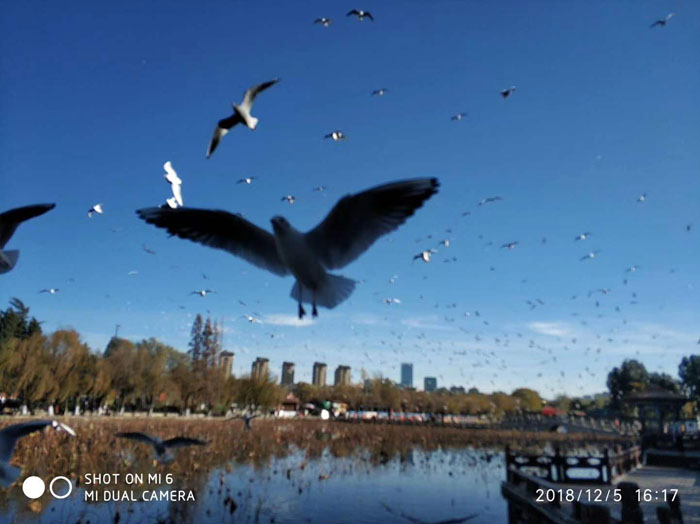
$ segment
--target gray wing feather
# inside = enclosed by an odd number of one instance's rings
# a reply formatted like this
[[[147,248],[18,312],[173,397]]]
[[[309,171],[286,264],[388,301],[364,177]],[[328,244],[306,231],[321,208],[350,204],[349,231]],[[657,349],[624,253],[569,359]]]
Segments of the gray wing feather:
[[[246,106],[250,108],[258,94],[267,89],[273,85],[279,82],[279,77],[274,79],[260,84],[249,89],[245,91],[242,103],[242,105]]]
[[[40,430],[47,426],[52,424],[52,420],[37,420],[8,426],[0,430],[0,460],[6,462],[10,460],[16,444],[17,440],[36,431]]]
[[[56,204],[39,204],[26,206],[9,210],[0,214],[0,249],[4,248],[6,244],[12,236],[19,224],[25,221],[43,214],[54,208]]]
[[[279,257],[274,237],[272,234],[238,216],[225,211],[187,208],[147,208],[136,211],[139,217],[151,224],[167,230],[170,234],[209,246],[227,251],[261,268],[266,269],[281,276],[288,275],[288,269]]]
[[[193,445],[203,446],[207,444],[207,442],[197,439],[185,437],[177,437],[163,441],[163,446],[167,448],[176,448],[188,446]]]
[[[116,437],[125,438],[149,444],[154,446],[159,442],[148,435],[143,433],[137,432],[121,432],[115,434]]]
[[[356,259],[376,241],[379,237],[396,229],[402,224],[436,192],[440,182],[435,178],[423,178],[395,182],[379,186],[357,194],[343,197],[320,224],[305,235],[307,241],[327,269],[341,268]]]

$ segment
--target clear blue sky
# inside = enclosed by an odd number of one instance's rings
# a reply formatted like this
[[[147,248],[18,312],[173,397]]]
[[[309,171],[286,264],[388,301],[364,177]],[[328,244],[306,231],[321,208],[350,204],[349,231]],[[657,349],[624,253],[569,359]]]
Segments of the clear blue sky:
[[[625,358],[639,358],[651,369],[675,374],[681,357],[700,351],[700,228],[700,3],[656,0],[632,2],[432,2],[371,2],[357,5],[337,2],[213,3],[203,6],[187,2],[55,3],[27,1],[6,4],[0,26],[0,77],[0,210],[37,202],[57,202],[56,210],[21,227],[6,248],[22,250],[17,268],[0,277],[0,306],[15,296],[25,301],[47,330],[74,326],[95,350],[101,350],[120,323],[120,335],[135,339],[152,336],[185,350],[194,314],[201,312],[224,321],[226,348],[236,352],[235,372],[248,372],[255,356],[267,356],[277,374],[284,359],[296,362],[297,380],[310,380],[313,361],[351,365],[355,381],[361,368],[398,380],[401,361],[414,362],[414,382],[435,374],[440,386],[456,384],[488,390],[533,386],[546,395],[603,391],[607,371]],[[268,230],[270,216],[283,213],[300,230],[313,227],[342,195],[404,177],[437,176],[442,190],[397,232],[380,240],[360,259],[337,273],[363,281],[349,300],[309,325],[295,326],[296,305],[288,296],[293,282],[262,271],[222,251],[174,238],[136,218],[135,209],[161,204],[170,193],[161,167],[169,159],[182,178],[185,206],[237,211]],[[238,127],[225,137],[210,160],[204,155],[216,121],[226,116],[247,87],[277,76],[282,81],[258,97],[252,113],[261,120],[256,132]],[[412,261],[413,254],[432,247],[440,249],[430,264]],[[375,23],[343,16],[353,7],[372,11]],[[336,128],[350,137],[339,144],[322,137]],[[675,11],[667,27],[650,29],[650,23]],[[104,215],[88,219],[87,209],[104,202]],[[320,15],[334,19],[329,29],[311,23]],[[263,324],[248,324],[241,314],[260,314]],[[206,287],[218,292],[203,298],[187,293]],[[496,194],[504,200],[479,207],[477,201]],[[505,101],[498,92],[512,84],[518,90]],[[235,184],[244,175],[259,177],[251,186]],[[596,260],[578,260],[590,250],[601,250]],[[279,200],[288,192],[298,197],[293,206]],[[61,288],[56,296],[37,293],[47,287]],[[384,97],[370,97],[372,89],[389,88]],[[458,123],[449,118],[460,110],[469,116]],[[574,243],[575,235],[588,231],[591,239]],[[511,240],[520,242],[513,251],[499,248]],[[399,297],[401,304],[385,305],[384,297]],[[452,240],[449,249],[437,245],[444,237]],[[544,301],[533,310],[524,301]]]

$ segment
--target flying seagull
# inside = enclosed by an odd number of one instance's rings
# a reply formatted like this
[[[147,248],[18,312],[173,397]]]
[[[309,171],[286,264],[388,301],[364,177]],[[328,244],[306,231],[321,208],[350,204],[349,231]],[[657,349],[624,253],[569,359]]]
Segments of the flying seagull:
[[[598,250],[590,252],[589,253],[585,255],[580,258],[580,261],[582,261],[590,259],[594,259],[600,251]]]
[[[343,132],[339,130],[336,130],[332,132],[325,135],[324,134],[324,139],[332,138],[331,139],[336,142],[347,139],[347,137]]]
[[[93,214],[97,213],[98,214],[103,214],[102,202],[94,205],[89,209],[88,214],[88,218],[92,218]]]
[[[13,250],[3,251],[4,247],[9,241],[17,228],[22,222],[41,215],[54,208],[56,204],[40,204],[32,205],[16,208],[0,213],[0,274],[8,272],[14,268],[19,256],[19,250]]]
[[[48,293],[53,295],[58,293],[60,290],[57,288],[44,288],[46,289],[42,289],[39,293]]]
[[[502,200],[502,197],[498,196],[493,196],[495,197],[488,197],[483,199],[478,202],[478,206],[482,206],[486,204],[491,203]]]
[[[360,22],[361,21],[364,20],[365,17],[371,19],[369,20],[374,21],[374,19],[370,12],[361,10],[353,9],[346,14],[346,16],[356,16]]]
[[[516,86],[512,86],[508,88],[500,91],[501,96],[505,99],[506,99],[516,90]]]
[[[573,239],[576,241],[585,240],[592,235],[591,234],[590,232],[585,232],[578,235]]]
[[[401,304],[401,300],[397,298],[389,297],[383,299],[384,303],[389,304],[387,305],[396,304]]]
[[[193,445],[203,446],[208,443],[201,440],[185,437],[175,437],[164,441],[156,437],[152,437],[146,434],[138,432],[121,432],[115,434],[116,437],[129,439],[149,444],[154,447],[155,455],[155,459],[160,462],[167,463],[174,461],[173,455],[169,451],[170,448],[178,448]]]
[[[467,116],[467,113],[465,112],[459,112],[452,116],[451,119],[453,121],[460,121]]]
[[[49,420],[36,420],[7,426],[0,430],[0,486],[7,488],[18,479],[21,473],[21,468],[10,465],[10,462],[17,440],[41,429],[50,426],[58,432],[63,430],[72,436],[76,435],[74,431],[68,426],[60,422]]]
[[[514,249],[518,243],[518,241],[512,241],[514,242],[509,242],[502,245],[501,244],[501,248],[506,248],[510,250]]]
[[[433,249],[428,249],[430,250],[425,250],[420,253],[419,253],[413,257],[413,261],[420,259],[424,261],[425,263],[429,263],[433,254],[437,253],[437,250]]]
[[[215,293],[215,291],[208,289],[204,289],[200,290],[193,291],[189,294],[197,294],[202,297],[204,297],[208,294]]]
[[[166,161],[163,166],[163,168],[167,173],[163,177],[170,185],[173,196],[177,205],[182,206],[184,205],[182,197],[182,193],[181,189],[182,181],[174,170],[170,161]]]
[[[332,24],[332,19],[324,17],[321,17],[314,20],[314,24],[320,24],[324,27],[330,27],[328,26]]]
[[[642,193],[637,199],[638,204],[639,203],[642,203],[646,201],[646,193]]]
[[[271,219],[272,234],[236,215],[221,210],[148,208],[136,211],[140,218],[177,236],[227,251],[280,276],[293,275],[296,280],[290,295],[298,302],[298,314],[301,319],[306,314],[302,304],[311,302],[313,308],[312,315],[317,316],[317,305],[331,309],[347,299],[354,289],[355,281],[341,276],[330,274],[328,270],[339,269],[354,261],[381,236],[395,230],[438,190],[439,184],[437,178],[419,178],[389,183],[340,199],[324,220],[312,230],[305,233],[295,230],[284,217],[276,216]]]
[[[670,20],[674,15],[674,13],[669,13],[664,19],[660,19],[655,21],[655,22],[650,25],[650,28],[653,28],[657,26],[664,27],[665,27]]]
[[[315,192],[322,192],[326,190],[328,188],[324,185],[319,185],[321,186],[314,187],[313,190]]]
[[[247,177],[239,179],[237,182],[237,184],[241,184],[243,183],[247,185],[249,185],[258,177],[252,176],[251,177]]]
[[[386,88],[382,88],[372,91],[372,95],[375,96],[382,96],[388,92],[388,89]]]
[[[242,101],[240,105],[233,104],[234,113],[229,117],[223,119],[218,122],[208,148],[206,156],[208,158],[211,156],[218,145],[222,137],[226,135],[235,125],[242,123],[252,130],[256,129],[259,120],[251,115],[251,111],[254,101],[258,94],[279,82],[279,78],[274,79],[260,84],[245,91]]]
[[[294,204],[296,199],[297,198],[293,195],[286,195],[281,198],[281,201],[286,201],[290,204]]]

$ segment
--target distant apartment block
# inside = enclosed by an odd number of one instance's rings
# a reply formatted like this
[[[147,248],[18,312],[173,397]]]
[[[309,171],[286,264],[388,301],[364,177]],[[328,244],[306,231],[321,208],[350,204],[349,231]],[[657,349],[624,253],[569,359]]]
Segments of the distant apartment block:
[[[229,378],[232,374],[232,369],[234,361],[235,354],[231,352],[227,351],[221,351],[219,359],[219,369],[224,372],[225,377]]]
[[[424,380],[424,391],[427,392],[433,392],[437,390],[437,381],[436,377],[425,377]]]
[[[413,387],[413,363],[401,363],[401,386],[409,388]]]
[[[260,357],[257,357],[255,361],[253,362],[251,372],[251,378],[254,380],[260,380],[266,378],[268,375],[269,363],[269,359]]]
[[[290,386],[294,384],[294,362],[284,362],[282,368],[281,385]]]
[[[316,362],[313,366],[313,371],[312,384],[316,386],[326,386],[326,375],[327,365],[324,363]]]
[[[351,381],[350,382],[351,367],[343,365],[339,365],[335,371],[335,386],[342,385],[350,385]]]

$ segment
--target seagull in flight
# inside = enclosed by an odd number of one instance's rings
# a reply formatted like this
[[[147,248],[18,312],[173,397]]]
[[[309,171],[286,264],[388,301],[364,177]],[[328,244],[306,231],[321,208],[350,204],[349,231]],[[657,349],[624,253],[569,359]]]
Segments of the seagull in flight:
[[[579,259],[582,261],[590,259],[594,259],[600,251],[598,250],[590,252]]]
[[[353,16],[353,15],[357,17],[359,21],[363,21],[365,17],[371,19],[369,20],[374,21],[374,19],[370,12],[361,10],[353,9],[346,14],[346,16]]]
[[[585,232],[578,235],[573,239],[576,241],[585,240],[592,235],[591,234],[590,232]]]
[[[425,263],[429,263],[433,254],[437,253],[437,250],[433,249],[428,249],[430,250],[425,250],[418,254],[413,257],[413,261],[420,259]]]
[[[164,463],[170,463],[175,459],[168,449],[174,449],[194,445],[201,446],[205,446],[207,442],[193,438],[183,437],[175,437],[164,441],[156,437],[152,437],[144,433],[138,432],[122,432],[114,434],[116,437],[129,439],[149,444],[154,447],[155,455],[155,459]]]
[[[324,139],[328,139],[329,138],[336,142],[347,139],[347,137],[343,132],[339,130],[336,130],[332,132],[325,135],[324,134]]]
[[[293,195],[286,195],[281,198],[281,201],[287,201],[290,205],[295,203],[296,197]]]
[[[249,185],[258,177],[252,176],[251,177],[247,177],[239,179],[237,182],[237,184],[244,184]]]
[[[313,191],[316,192],[322,192],[326,190],[328,188],[324,185],[320,185],[313,188]]]
[[[493,196],[495,197],[488,197],[483,199],[478,202],[478,206],[482,206],[486,204],[502,200],[502,197],[498,196]]]
[[[646,193],[642,193],[637,199],[638,204],[639,203],[642,203],[646,201]]]
[[[506,248],[510,250],[514,249],[518,243],[518,241],[514,241],[512,242],[506,243],[502,245],[501,244],[501,248]]]
[[[317,316],[317,305],[332,309],[349,297],[357,283],[353,280],[327,272],[344,267],[364,253],[378,238],[398,228],[438,190],[439,184],[437,178],[418,178],[384,184],[340,199],[324,220],[313,229],[305,233],[298,231],[282,215],[271,218],[273,234],[234,214],[218,210],[182,208],[175,209],[157,208],[140,209],[136,213],[146,222],[165,229],[171,234],[229,252],[280,276],[293,275],[296,281],[290,295],[297,301],[299,319],[306,314],[302,304],[310,302],[313,306],[312,315]]]
[[[394,304],[401,304],[401,300],[397,298],[389,297],[383,299],[384,302],[389,305]]]
[[[60,290],[57,288],[45,288],[40,291],[40,293],[48,293],[52,295],[53,295],[57,294]]]
[[[18,479],[21,473],[21,468],[10,465],[10,461],[16,445],[17,440],[42,429],[49,426],[58,432],[63,430],[72,436],[76,436],[74,430],[61,422],[49,420],[34,420],[4,427],[0,432],[0,486],[7,488]]]
[[[452,116],[451,119],[453,121],[460,121],[467,116],[467,113],[465,112],[459,112]]]
[[[669,13],[665,18],[657,20],[650,25],[650,29],[658,26],[661,27],[665,27],[670,20],[674,15],[674,13]]]
[[[372,91],[372,95],[375,96],[382,96],[388,92],[388,89],[386,88],[382,88]]]
[[[332,23],[332,19],[324,17],[321,17],[314,20],[314,24],[320,24],[324,27],[329,27]]]
[[[516,86],[511,86],[508,88],[500,91],[501,96],[505,99],[506,99],[516,90]]]
[[[234,113],[229,117],[219,120],[215,129],[207,151],[206,157],[209,158],[217,147],[221,139],[236,125],[241,123],[246,125],[250,130],[255,130],[259,120],[251,115],[251,111],[254,101],[258,94],[279,82],[279,78],[274,79],[260,84],[249,89],[244,93],[242,101],[240,105],[233,104]]]
[[[204,289],[200,290],[193,291],[189,294],[196,294],[202,297],[204,297],[208,294],[215,293],[215,291],[213,290],[207,289]]]
[[[13,269],[16,264],[19,257],[19,250],[14,250],[2,251],[12,237],[18,226],[23,222],[41,215],[49,211],[56,206],[52,203],[50,204],[37,204],[11,209],[0,214],[0,274],[8,272]]]
[[[88,214],[88,218],[92,218],[93,214],[103,214],[102,202],[94,205],[89,209]]]
[[[170,185],[173,196],[175,202],[179,207],[184,205],[182,197],[182,193],[181,189],[182,181],[178,176],[175,170],[174,170],[170,161],[166,161],[163,165],[163,169],[167,172],[162,176]]]
[[[156,253],[155,251],[151,249],[144,243],[142,246],[143,250],[152,255],[156,255]]]

